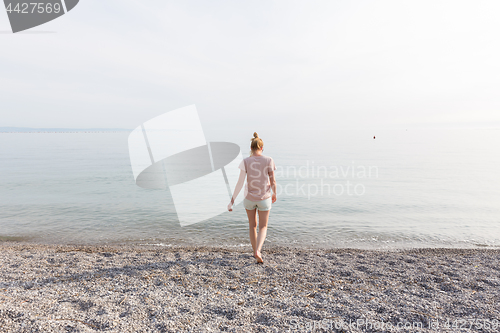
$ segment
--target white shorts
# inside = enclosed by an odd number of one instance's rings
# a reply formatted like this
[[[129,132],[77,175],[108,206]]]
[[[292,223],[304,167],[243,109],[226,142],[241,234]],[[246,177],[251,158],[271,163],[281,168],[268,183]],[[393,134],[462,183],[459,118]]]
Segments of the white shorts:
[[[258,201],[252,201],[245,198],[243,202],[245,209],[249,210],[253,210],[257,209],[260,211],[268,211],[271,209],[272,201],[272,197],[268,197],[270,198],[264,200]]]

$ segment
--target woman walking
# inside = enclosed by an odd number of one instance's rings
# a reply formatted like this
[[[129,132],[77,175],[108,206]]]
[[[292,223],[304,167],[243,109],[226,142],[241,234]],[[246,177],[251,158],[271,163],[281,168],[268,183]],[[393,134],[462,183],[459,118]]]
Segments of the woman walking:
[[[263,149],[264,143],[255,131],[254,136],[251,140],[251,152],[250,156],[244,159],[239,166],[241,170],[239,179],[230,202],[227,209],[232,212],[232,206],[242,187],[246,176],[247,184],[245,191],[245,197],[243,203],[246,210],[249,221],[249,233],[254,255],[258,263],[263,263],[261,252],[264,241],[266,237],[269,216],[272,203],[276,203],[276,182],[274,172],[276,167],[272,158],[263,155]],[[257,211],[258,209],[259,227],[259,231],[257,235]]]

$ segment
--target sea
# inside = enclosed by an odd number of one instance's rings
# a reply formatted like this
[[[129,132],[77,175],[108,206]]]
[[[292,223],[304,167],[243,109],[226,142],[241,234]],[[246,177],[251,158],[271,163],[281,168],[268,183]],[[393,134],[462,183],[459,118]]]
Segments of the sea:
[[[396,249],[403,248],[500,248],[500,129],[304,130],[264,130],[258,132],[264,142],[264,155],[271,156],[276,164],[277,200],[270,212],[266,245],[318,248]],[[222,210],[219,215],[201,222],[185,226],[180,225],[170,191],[166,189],[145,189],[136,185],[132,171],[128,145],[129,130],[29,130],[0,133],[0,242],[20,241],[48,244],[102,245],[143,244],[160,247],[183,246],[249,247],[247,214],[242,204],[235,206],[233,211]],[[208,141],[237,143],[244,157],[249,155],[250,139],[255,129],[240,130],[204,130]]]

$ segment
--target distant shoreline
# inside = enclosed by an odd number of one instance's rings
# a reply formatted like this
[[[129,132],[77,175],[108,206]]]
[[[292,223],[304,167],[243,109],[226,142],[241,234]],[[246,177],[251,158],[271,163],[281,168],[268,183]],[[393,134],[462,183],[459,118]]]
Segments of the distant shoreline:
[[[113,128],[82,128],[84,129],[78,128],[39,128],[17,127],[0,127],[0,133],[78,133],[87,132],[91,133],[106,132],[129,132],[133,129]]]
[[[403,127],[399,128],[345,128],[323,129],[299,129],[302,131],[312,131],[316,132],[321,131],[328,131],[332,130],[341,132],[358,131],[366,132],[367,131],[375,132],[380,131],[408,131],[408,130],[417,132],[420,131],[466,131],[489,130],[500,130],[500,127],[491,126],[493,127],[427,127],[407,128]],[[113,132],[111,131],[120,132],[129,132],[134,129],[114,128],[41,128],[19,127],[0,127],[0,133],[47,133],[60,132],[64,133],[71,132]],[[273,131],[284,131],[288,132],[292,129],[273,129]],[[245,129],[232,129],[229,131],[245,131]],[[220,131],[222,129],[216,128],[212,128],[207,131],[214,130]],[[228,131],[226,128],[222,130]]]

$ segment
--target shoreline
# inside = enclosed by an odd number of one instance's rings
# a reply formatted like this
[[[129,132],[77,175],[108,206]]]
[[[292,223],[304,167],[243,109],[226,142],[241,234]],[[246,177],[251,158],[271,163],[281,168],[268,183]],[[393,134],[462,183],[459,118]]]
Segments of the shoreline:
[[[342,332],[385,331],[400,324],[421,323],[420,332],[444,331],[446,323],[468,325],[459,332],[500,331],[500,249],[419,248],[370,250],[362,249],[312,249],[264,245],[264,265],[258,265],[247,247],[238,248],[182,246],[162,247],[147,245],[66,245],[1,242],[0,247],[0,328],[6,332],[30,331],[51,332],[133,332],[140,331],[173,332],[183,331],[198,332],[280,332],[289,331]],[[496,329],[480,329],[478,324],[492,324],[499,322]]]
[[[13,245],[11,246],[60,247],[81,247],[98,248],[102,247],[119,248],[170,248],[191,249],[198,248],[219,250],[220,249],[226,249],[230,250],[237,249],[251,249],[251,245],[248,239],[243,239],[239,242],[213,242],[212,245],[207,245],[207,242],[189,242],[185,241],[175,242],[170,242],[163,240],[132,240],[98,241],[83,242],[75,241],[64,241],[32,239],[21,236],[0,236],[0,247]],[[373,243],[367,242],[337,243],[333,241],[327,243],[287,242],[272,242],[266,239],[264,246],[269,249],[273,249],[290,248],[307,251],[328,251],[341,249],[345,249],[373,251],[392,251],[426,249],[435,249],[480,250],[484,249],[489,250],[500,250],[500,245],[465,242],[455,243],[440,243],[440,244],[421,242],[412,243],[404,242],[392,242]]]

